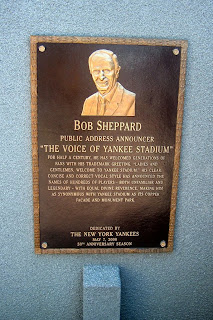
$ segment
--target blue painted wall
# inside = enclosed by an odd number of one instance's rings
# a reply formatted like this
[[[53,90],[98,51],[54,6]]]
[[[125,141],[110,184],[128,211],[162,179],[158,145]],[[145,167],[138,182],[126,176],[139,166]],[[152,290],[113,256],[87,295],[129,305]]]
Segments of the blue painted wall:
[[[0,268],[1,278],[0,319],[11,320],[82,319],[82,269],[85,264],[117,264],[121,267],[122,287],[122,320],[147,319],[195,319],[204,320],[212,319],[212,259],[210,252],[212,237],[211,229],[212,225],[210,206],[212,202],[211,190],[212,184],[212,149],[210,119],[212,115],[212,23],[213,3],[209,0],[198,1],[182,0],[178,1],[164,0],[110,0],[106,1],[90,0],[85,1],[51,0],[1,0],[0,7],[1,42],[0,47],[1,58],[0,93],[1,115],[0,133],[1,139],[1,182],[0,219],[1,223],[0,242]],[[34,255],[31,155],[30,88],[30,35],[62,35],[131,37],[185,39],[189,42],[181,160],[174,247],[174,252],[168,254],[102,255]]]

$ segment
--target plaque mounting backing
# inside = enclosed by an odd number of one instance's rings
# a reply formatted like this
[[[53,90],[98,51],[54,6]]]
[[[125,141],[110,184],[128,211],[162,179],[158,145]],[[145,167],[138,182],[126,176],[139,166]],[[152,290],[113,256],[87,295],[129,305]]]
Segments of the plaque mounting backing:
[[[187,41],[181,40],[160,40],[109,38],[31,36],[31,97],[32,131],[33,187],[35,246],[35,253],[121,253],[166,252],[173,250],[173,244],[180,152],[186,67]],[[91,114],[81,115],[85,99],[97,91],[94,84],[87,63],[90,53],[101,49],[110,50],[116,54],[121,67],[119,81],[126,90],[136,94],[135,105],[135,115],[98,115]],[[76,169],[91,169],[89,178],[77,188],[80,179],[80,171]],[[114,182],[107,184],[103,181],[113,181],[112,172],[104,172],[107,166],[115,169]],[[103,141],[89,141],[87,137],[97,137]],[[74,160],[73,155],[92,157]],[[87,198],[88,203],[80,202]],[[84,143],[86,151],[81,150]],[[125,144],[122,139],[130,140]],[[116,145],[116,151],[110,151]],[[74,146],[81,148],[74,151]],[[58,174],[55,179],[51,174]],[[99,173],[101,178],[95,178]],[[67,168],[71,171],[62,171]],[[118,151],[118,146],[123,147]],[[129,172],[123,168],[129,168]]]

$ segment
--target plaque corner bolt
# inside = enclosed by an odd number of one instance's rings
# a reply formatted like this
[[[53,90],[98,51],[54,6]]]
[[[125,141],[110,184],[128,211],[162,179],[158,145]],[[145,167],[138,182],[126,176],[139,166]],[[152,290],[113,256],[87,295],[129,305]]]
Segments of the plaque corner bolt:
[[[47,242],[43,242],[41,245],[42,248],[45,249],[47,248]]]
[[[173,54],[175,55],[179,55],[179,49],[175,48],[174,50],[173,48]]]
[[[166,247],[166,241],[164,240],[163,239],[160,243],[160,245],[162,248]]]
[[[40,52],[44,52],[46,49],[44,45],[40,45],[38,49],[39,49]]]

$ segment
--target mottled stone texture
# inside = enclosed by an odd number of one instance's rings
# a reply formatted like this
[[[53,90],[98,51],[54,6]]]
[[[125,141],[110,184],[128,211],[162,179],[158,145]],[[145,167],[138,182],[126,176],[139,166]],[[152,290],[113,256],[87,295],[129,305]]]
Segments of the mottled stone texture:
[[[13,1],[1,0],[0,7],[0,58],[1,62],[0,81],[0,135],[1,139],[0,184],[1,188],[0,201],[0,276],[1,282],[0,319],[7,320],[71,320],[81,320],[83,311],[82,302],[83,293],[82,282],[82,267],[87,264],[113,264],[120,266],[122,283],[121,304],[121,320],[180,320],[185,319],[208,320],[212,319],[212,244],[212,123],[212,24],[213,4],[211,0],[192,1],[188,0],[173,1],[169,0],[111,0],[107,1],[93,0],[80,0],[76,1],[64,0],[19,0]],[[127,37],[183,39],[189,40],[182,143],[174,247],[174,252],[167,254],[62,255],[34,255],[31,150],[30,95],[30,35],[108,36],[117,37]]]
[[[120,312],[121,290],[120,271],[118,266],[110,265],[89,265],[84,267],[83,276],[83,319],[86,320],[120,320]]]

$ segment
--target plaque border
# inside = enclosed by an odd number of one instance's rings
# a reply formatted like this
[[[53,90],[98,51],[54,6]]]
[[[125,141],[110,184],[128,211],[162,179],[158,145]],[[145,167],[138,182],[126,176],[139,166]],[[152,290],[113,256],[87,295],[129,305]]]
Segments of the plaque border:
[[[34,219],[34,245],[36,254],[67,254],[72,253],[77,254],[81,253],[86,254],[91,253],[95,254],[100,253],[110,254],[119,253],[156,253],[169,252],[173,251],[173,246],[176,208],[179,170],[181,143],[183,114],[186,71],[186,65],[188,41],[184,40],[153,39],[131,38],[94,37],[60,36],[36,36],[34,35],[30,37],[30,49],[31,57],[30,61],[31,77],[31,124],[32,146],[33,195]],[[158,46],[168,46],[181,47],[180,70],[178,99],[177,114],[176,129],[175,148],[173,174],[170,213],[169,231],[168,238],[168,246],[164,248],[115,248],[75,249],[68,248],[54,249],[40,249],[40,227],[39,204],[39,174],[38,151],[38,137],[37,114],[37,43],[43,43],[41,42],[56,43],[71,43],[94,44],[112,44]]]

